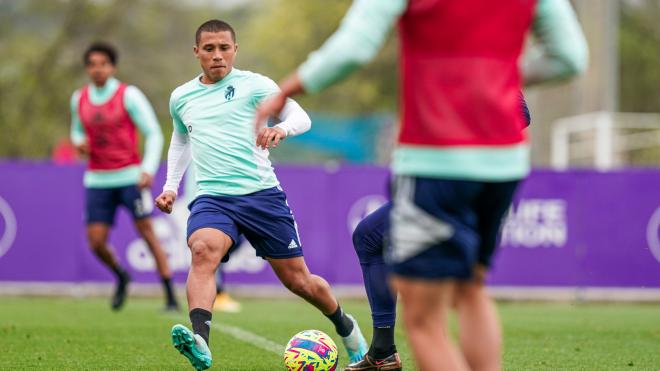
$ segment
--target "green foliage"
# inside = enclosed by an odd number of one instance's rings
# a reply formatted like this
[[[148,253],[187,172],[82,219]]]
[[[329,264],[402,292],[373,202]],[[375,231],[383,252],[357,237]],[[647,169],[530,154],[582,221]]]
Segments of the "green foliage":
[[[71,0],[65,1],[10,0],[0,2],[0,128],[0,157],[18,157],[41,158],[49,156],[55,143],[68,136],[70,123],[69,102],[72,92],[87,82],[81,59],[84,50],[91,41],[105,40],[116,44],[119,50],[118,79],[137,86],[147,95],[155,109],[166,137],[172,132],[167,106],[170,93],[177,86],[194,77],[201,70],[192,53],[197,25],[210,18],[220,18],[232,24],[237,32],[240,49],[236,64],[238,68],[255,71],[279,81],[299,64],[333,32],[350,4],[348,0],[325,2],[298,0],[269,0],[247,3],[241,7],[226,9],[200,3],[193,5],[173,0],[154,1],[146,0]],[[344,83],[323,94],[300,100],[307,110],[348,113],[376,111],[394,111],[396,103],[396,51],[394,42],[390,41],[376,61]]]
[[[657,93],[660,82],[660,25],[660,0],[643,0],[642,1],[622,3],[622,9],[619,38],[620,74],[620,98],[619,107],[622,112],[660,112],[660,100]]]

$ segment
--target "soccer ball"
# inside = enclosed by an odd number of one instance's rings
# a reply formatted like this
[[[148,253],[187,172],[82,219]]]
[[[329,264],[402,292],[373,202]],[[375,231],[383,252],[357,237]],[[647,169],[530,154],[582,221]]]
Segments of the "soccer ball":
[[[328,335],[321,331],[315,330],[304,330],[293,336],[286,346],[284,353],[284,363],[288,370],[315,371],[332,371],[336,370],[338,358],[338,353],[337,348],[334,342]]]

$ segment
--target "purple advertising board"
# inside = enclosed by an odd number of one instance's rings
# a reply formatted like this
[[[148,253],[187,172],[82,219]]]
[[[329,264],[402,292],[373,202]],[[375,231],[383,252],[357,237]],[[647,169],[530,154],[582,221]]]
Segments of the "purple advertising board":
[[[660,191],[660,170],[630,170],[613,172],[577,171],[557,172],[540,170],[534,172],[521,186],[502,230],[502,240],[489,283],[495,286],[610,287],[639,287],[660,288]],[[37,282],[60,282],[111,281],[113,276],[94,258],[87,245],[84,226],[84,189],[82,185],[83,166],[59,166],[55,164],[5,161],[0,163],[0,281]],[[277,166],[277,172],[297,221],[307,262],[311,270],[334,284],[362,284],[362,278],[357,259],[351,243],[351,232],[359,220],[386,201],[388,174],[385,168],[364,166]],[[127,213],[121,210],[109,241],[137,282],[157,282],[154,263],[145,244],[136,234]],[[190,254],[185,243],[185,227],[187,212],[185,201],[178,201],[170,216],[155,210],[153,220],[156,232],[167,251],[176,282],[184,282],[189,265]],[[256,256],[249,243],[243,242],[225,266],[226,279],[231,283],[250,284],[268,284],[278,282],[266,262]],[[154,184],[163,184],[162,170]]]

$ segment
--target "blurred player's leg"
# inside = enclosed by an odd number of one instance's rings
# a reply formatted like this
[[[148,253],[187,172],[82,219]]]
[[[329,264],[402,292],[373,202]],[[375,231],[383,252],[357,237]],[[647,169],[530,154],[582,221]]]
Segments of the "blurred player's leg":
[[[444,370],[469,370],[465,360],[452,343],[449,336],[447,326],[447,320],[456,286],[453,281],[426,281],[404,278],[395,275],[392,281],[399,294],[403,307],[402,313],[409,341],[419,369],[427,371]]]
[[[306,265],[302,256],[280,259],[267,258],[280,281],[291,291],[316,307],[334,323],[337,332],[342,338],[344,344],[349,354],[350,362],[356,362],[363,358],[367,350],[366,342],[360,330],[356,320],[342,310],[332,292],[328,283],[322,277],[311,274]]]
[[[460,340],[461,348],[472,370],[501,370],[501,358],[502,336],[496,309],[492,300],[488,297],[483,284],[493,254],[497,245],[497,239],[503,218],[510,205],[515,191],[518,185],[517,181],[511,182],[496,182],[486,183],[475,208],[478,219],[477,227],[480,235],[480,241],[477,266],[474,271],[472,280],[464,282],[458,285],[456,296],[456,304],[460,326]]]
[[[127,293],[127,287],[130,281],[130,276],[120,265],[116,256],[107,243],[110,227],[110,225],[103,223],[91,223],[87,225],[87,234],[89,245],[94,253],[115,275],[117,282],[111,305],[114,310],[118,310],[123,306]]]
[[[166,299],[166,310],[178,310],[178,305],[171,282],[171,274],[168,263],[166,254],[160,242],[154,232],[150,218],[135,219],[135,226],[139,233],[145,241],[155,260],[156,264],[163,286]]]
[[[141,190],[137,185],[118,188],[118,192],[121,204],[129,210],[133,217],[135,228],[144,240],[155,260],[156,264],[163,286],[166,298],[166,305],[165,310],[178,310],[178,306],[171,283],[171,274],[168,263],[166,254],[162,246],[153,229],[150,217],[152,208],[150,205],[151,201],[150,192]],[[147,197],[143,196],[144,192],[148,193]]]
[[[107,243],[110,229],[113,224],[117,207],[120,203],[119,188],[87,188],[85,196],[86,198],[86,214],[87,236],[90,247],[97,257],[115,274],[117,281],[115,292],[112,298],[111,304],[112,310],[118,310],[123,306],[127,293],[127,287],[130,281],[130,275],[121,267],[118,259]]]
[[[460,333],[459,338],[462,351],[471,370],[476,371],[497,371],[501,369],[501,351],[502,345],[500,324],[495,306],[492,300],[488,295],[481,280],[458,283],[455,301],[458,315]],[[485,271],[482,267],[480,275],[484,277]]]
[[[353,244],[359,259],[363,275],[364,283],[371,310],[373,329],[372,341],[367,355],[360,361],[349,365],[345,370],[350,371],[385,370],[400,370],[402,366],[397,351],[394,341],[394,331],[396,315],[396,296],[389,287],[387,269],[385,265],[383,254],[385,240],[384,236],[388,233],[389,225],[389,215],[391,208],[391,203],[387,203],[363,219],[358,225],[353,233]]]
[[[474,279],[474,267],[481,261],[482,225],[482,216],[503,212],[500,204],[484,208],[496,210],[487,215],[477,205],[496,195],[489,191],[494,183],[417,177],[399,177],[396,184],[394,206],[391,215],[393,225],[391,229],[392,244],[391,255],[393,277],[404,309],[403,316],[411,346],[420,370],[457,370],[469,368],[465,358],[452,343],[447,330],[447,315],[459,296],[459,282],[467,282]],[[510,199],[501,201],[496,201],[507,206]],[[483,257],[491,257],[492,249]]]

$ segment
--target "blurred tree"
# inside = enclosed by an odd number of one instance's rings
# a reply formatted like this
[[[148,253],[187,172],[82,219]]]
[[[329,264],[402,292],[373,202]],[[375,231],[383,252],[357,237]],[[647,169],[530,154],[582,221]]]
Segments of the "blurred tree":
[[[660,100],[657,93],[660,82],[660,22],[660,0],[636,0],[634,1],[624,1],[622,8],[619,39],[620,61],[620,95],[619,110],[626,112],[660,112]]]
[[[168,104],[169,95],[174,88],[199,73],[199,67],[192,53],[195,28],[209,18],[219,18],[227,21],[235,27],[240,45],[237,67],[261,73],[278,80],[297,65],[333,31],[350,4],[349,0],[326,2],[298,0],[266,0],[258,2],[246,2],[242,7],[222,8],[202,2],[189,3],[172,0],[153,1],[149,0],[65,0],[57,1],[35,0],[2,0],[0,4],[0,140],[0,157],[26,158],[46,158],[59,140],[69,135],[69,99],[74,90],[87,82],[82,63],[82,53],[91,41],[104,40],[115,44],[119,49],[118,79],[140,87],[153,104],[167,139],[171,132]],[[376,111],[395,111],[396,102],[396,76],[395,43],[391,40],[374,63],[346,82],[322,94],[301,101],[308,110],[349,113]]]
[[[619,42],[620,64],[620,95],[619,110],[625,112],[660,112],[660,100],[657,91],[660,86],[660,27],[658,21],[660,17],[660,0],[628,0],[623,2],[620,26]],[[624,153],[626,163],[635,166],[658,166],[660,162],[660,147],[651,147],[634,150]]]

